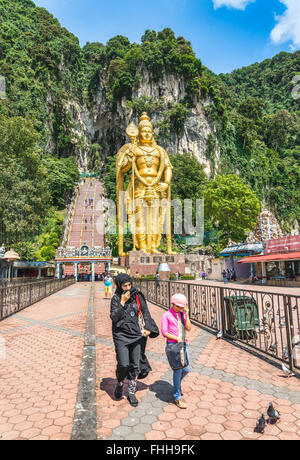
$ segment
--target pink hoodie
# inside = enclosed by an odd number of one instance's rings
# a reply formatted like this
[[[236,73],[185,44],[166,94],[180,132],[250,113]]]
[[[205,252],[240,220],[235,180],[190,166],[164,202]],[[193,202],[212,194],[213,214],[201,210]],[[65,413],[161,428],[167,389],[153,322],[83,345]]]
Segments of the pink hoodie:
[[[161,329],[162,334],[165,338],[166,333],[168,333],[175,336],[178,336],[178,323],[176,314],[173,308],[173,307],[167,312],[165,312],[162,318]],[[185,314],[183,311],[184,320],[184,324],[186,327],[186,319]],[[170,342],[176,343],[176,340],[166,339]],[[179,317],[180,319],[180,313],[178,313]]]

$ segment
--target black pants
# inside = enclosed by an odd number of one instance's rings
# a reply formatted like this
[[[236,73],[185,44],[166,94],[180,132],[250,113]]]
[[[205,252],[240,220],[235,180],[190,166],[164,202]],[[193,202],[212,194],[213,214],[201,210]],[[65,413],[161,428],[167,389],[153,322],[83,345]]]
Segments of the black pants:
[[[141,354],[141,338],[139,340],[131,344],[116,347],[117,366],[116,373],[117,378],[118,382],[121,382],[128,378],[133,381],[139,374],[139,365]]]

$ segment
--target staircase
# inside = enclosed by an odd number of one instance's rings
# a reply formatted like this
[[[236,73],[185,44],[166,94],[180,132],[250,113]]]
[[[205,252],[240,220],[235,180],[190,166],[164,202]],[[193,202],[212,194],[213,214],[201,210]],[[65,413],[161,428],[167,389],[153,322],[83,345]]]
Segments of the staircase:
[[[76,200],[75,207],[67,244],[68,247],[80,248],[85,245],[90,248],[97,247],[105,248],[105,238],[103,225],[100,224],[103,222],[103,185],[96,179],[85,179],[85,183],[80,185]]]

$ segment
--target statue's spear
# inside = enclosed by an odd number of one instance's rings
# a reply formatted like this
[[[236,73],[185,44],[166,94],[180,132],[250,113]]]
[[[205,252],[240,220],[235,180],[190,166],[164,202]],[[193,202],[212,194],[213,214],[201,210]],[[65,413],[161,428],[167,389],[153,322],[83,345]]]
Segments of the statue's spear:
[[[137,144],[137,140],[139,133],[139,129],[133,122],[127,127],[126,132],[127,135],[130,139],[133,147],[133,151],[134,155],[132,161],[132,216],[133,222],[132,226],[133,242],[133,251],[136,251],[136,232],[135,211],[135,161],[136,161],[134,149]]]

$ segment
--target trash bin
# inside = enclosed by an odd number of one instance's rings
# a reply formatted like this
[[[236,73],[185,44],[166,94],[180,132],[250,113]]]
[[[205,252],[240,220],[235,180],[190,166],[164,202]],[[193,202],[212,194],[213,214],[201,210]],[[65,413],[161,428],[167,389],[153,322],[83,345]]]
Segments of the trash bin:
[[[254,298],[249,296],[228,296],[224,297],[227,322],[227,332],[229,335],[237,337],[241,339],[252,339],[257,337],[256,330],[259,325],[258,309],[257,304]]]

